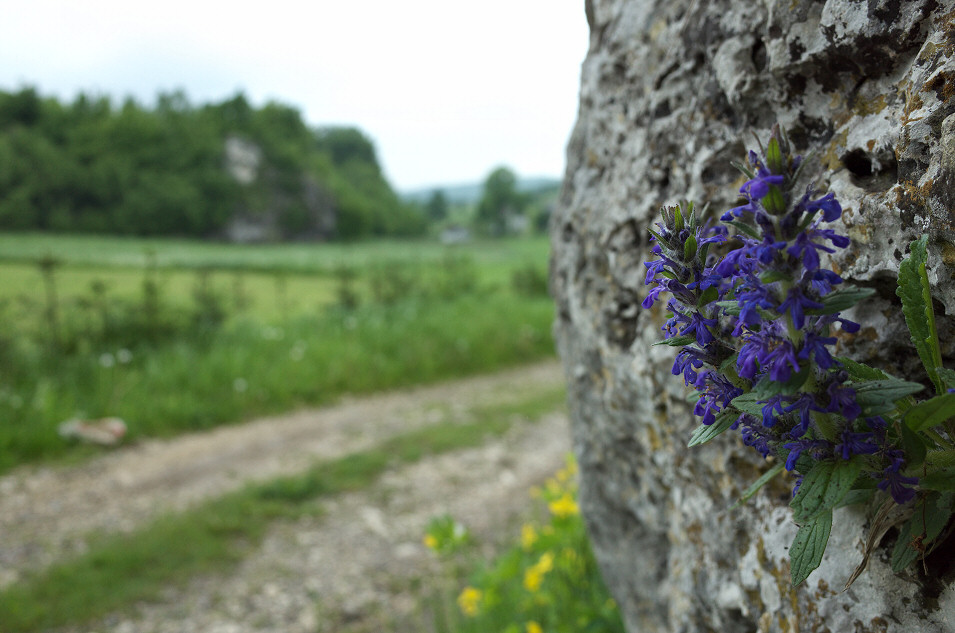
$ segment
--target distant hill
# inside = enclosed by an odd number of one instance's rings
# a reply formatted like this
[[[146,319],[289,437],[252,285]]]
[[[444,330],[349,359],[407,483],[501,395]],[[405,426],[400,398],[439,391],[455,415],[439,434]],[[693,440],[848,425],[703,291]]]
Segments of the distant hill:
[[[449,203],[454,204],[477,204],[483,192],[483,182],[476,183],[437,185],[398,193],[404,201],[422,204],[427,202],[434,192],[439,190],[443,192]],[[561,180],[557,178],[543,177],[518,178],[517,187],[519,191],[535,193],[551,189],[558,189],[561,184]]]
[[[28,87],[14,93],[0,90],[0,230],[76,232],[153,236],[168,235],[251,241],[354,239],[373,236],[424,235],[428,221],[415,206],[402,202],[382,173],[372,140],[356,127],[308,127],[297,109],[274,101],[254,108],[240,92],[223,102],[192,105],[183,92],[160,94],[154,107],[143,106],[131,99],[116,105],[108,97],[80,95],[70,104],[47,98]]]

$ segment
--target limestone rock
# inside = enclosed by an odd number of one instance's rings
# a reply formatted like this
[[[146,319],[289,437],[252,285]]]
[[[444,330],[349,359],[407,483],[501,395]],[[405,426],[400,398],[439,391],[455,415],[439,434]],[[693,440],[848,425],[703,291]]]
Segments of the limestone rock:
[[[592,44],[583,66],[579,118],[568,148],[568,169],[553,223],[551,281],[558,308],[555,333],[568,377],[575,446],[581,468],[581,502],[604,573],[632,631],[955,631],[955,569],[940,562],[925,573],[893,574],[881,549],[858,581],[844,594],[840,590],[860,559],[868,518],[859,510],[841,509],[823,565],[797,590],[789,589],[788,547],[794,533],[785,482],[765,490],[742,509],[728,510],[743,489],[767,467],[731,433],[703,447],[685,448],[696,422],[687,406],[682,381],[670,374],[673,350],[650,345],[661,337],[662,310],[642,310],[649,227],[662,204],[686,198],[709,203],[714,212],[731,207],[741,180],[733,165],[778,121],[807,160],[817,182],[835,193],[845,209],[843,227],[854,243],[832,263],[852,283],[877,289],[877,294],[852,314],[864,329],[840,340],[840,352],[882,366],[897,375],[920,379],[918,358],[908,341],[894,289],[898,266],[911,239],[929,233],[929,271],[947,366],[955,357],[955,0],[829,0],[825,2],[714,0],[587,0]]]

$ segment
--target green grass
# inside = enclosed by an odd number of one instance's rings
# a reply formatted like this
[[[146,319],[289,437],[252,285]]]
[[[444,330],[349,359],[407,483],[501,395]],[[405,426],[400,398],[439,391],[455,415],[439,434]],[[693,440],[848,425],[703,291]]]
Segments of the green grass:
[[[340,271],[349,270],[356,276],[352,287],[361,303],[382,299],[375,290],[376,281],[393,286],[391,293],[437,294],[446,297],[469,290],[462,283],[492,291],[508,288],[514,272],[533,266],[545,271],[549,242],[543,237],[482,241],[450,247],[431,241],[382,241],[347,244],[302,244],[240,245],[193,241],[40,234],[0,234],[0,320],[27,329],[31,337],[49,336],[49,327],[43,313],[48,307],[43,275],[37,262],[51,255],[57,260],[53,275],[62,320],[81,328],[99,323],[111,304],[122,304],[133,310],[143,303],[143,281],[148,277],[158,284],[160,300],[165,307],[183,312],[193,308],[195,290],[202,277],[232,318],[248,318],[269,322],[321,311],[339,300]],[[99,285],[100,295],[92,289]]]
[[[0,234],[0,260],[31,262],[51,254],[69,266],[133,268],[144,268],[152,260],[159,268],[213,268],[271,272],[280,271],[303,273],[330,273],[340,266],[364,269],[381,262],[421,262],[427,264],[437,264],[450,252],[474,259],[481,269],[499,273],[525,261],[544,262],[549,250],[548,237],[483,240],[449,247],[432,240],[404,241],[373,241],[350,243],[242,245],[191,240],[153,239],[31,233]]]
[[[252,485],[182,514],[167,516],[129,534],[104,536],[93,542],[86,554],[54,566],[0,592],[0,621],[4,633],[40,631],[69,624],[83,624],[128,607],[139,601],[157,599],[169,586],[183,586],[192,576],[225,571],[258,544],[270,522],[321,511],[314,501],[322,496],[366,487],[391,466],[416,462],[426,456],[479,445],[489,437],[506,433],[516,415],[534,418],[561,407],[563,391],[534,392],[515,405],[487,407],[473,411],[474,421],[467,423],[448,421],[386,440],[374,449],[319,463],[303,474]]]
[[[500,294],[472,295],[448,301],[407,301],[391,306],[365,306],[353,312],[335,311],[294,319],[281,326],[266,326],[254,321],[240,321],[197,339],[174,341],[154,348],[132,349],[130,362],[122,364],[116,351],[50,359],[42,348],[28,347],[18,353],[15,363],[5,363],[0,370],[0,472],[23,462],[62,457],[72,449],[57,436],[57,425],[68,418],[118,416],[127,421],[130,439],[147,436],[167,436],[299,407],[329,403],[345,394],[361,394],[487,372],[553,356],[550,330],[554,310],[549,300]]]
[[[206,274],[211,290],[220,297],[231,311],[264,321],[273,321],[287,316],[313,312],[336,302],[337,282],[331,276],[316,274],[292,274],[257,272],[238,269],[208,271],[171,268],[158,270],[156,276],[163,301],[173,308],[186,309],[192,305],[199,272]],[[99,283],[105,287],[104,296],[111,302],[118,300],[137,303],[141,298],[145,270],[138,268],[113,268],[98,266],[70,266],[58,267],[55,278],[58,297],[65,311],[83,302],[90,303],[94,301],[93,285]],[[27,321],[46,305],[43,290],[43,278],[37,265],[23,262],[2,262],[0,266],[0,300],[8,303],[5,316],[20,322]]]

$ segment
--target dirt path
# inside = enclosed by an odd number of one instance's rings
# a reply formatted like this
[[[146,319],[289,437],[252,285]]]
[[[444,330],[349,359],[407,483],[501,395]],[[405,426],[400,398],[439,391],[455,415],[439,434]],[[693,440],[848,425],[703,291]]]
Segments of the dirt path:
[[[478,448],[440,456],[391,472],[371,489],[327,502],[327,516],[275,527],[259,552],[227,581],[193,588],[172,601],[174,614],[160,605],[143,608],[141,619],[100,628],[121,631],[291,631],[342,630],[323,628],[321,612],[329,622],[363,621],[384,598],[375,578],[389,578],[385,584],[427,573],[430,556],[419,543],[429,518],[447,511],[487,537],[528,507],[526,490],[559,467],[569,447],[565,418],[552,415],[534,425],[518,425],[508,435]],[[330,459],[368,448],[386,438],[447,419],[465,419],[475,407],[520,401],[530,394],[558,387],[563,379],[559,364],[548,363],[498,374],[346,402],[331,408],[304,411],[166,441],[151,441],[119,450],[77,467],[20,469],[0,479],[0,585],[14,582],[23,571],[41,568],[54,560],[84,550],[86,536],[96,530],[130,530],[164,511],[181,509],[232,490],[246,482],[302,471],[317,459]],[[264,612],[254,605],[267,601]]]

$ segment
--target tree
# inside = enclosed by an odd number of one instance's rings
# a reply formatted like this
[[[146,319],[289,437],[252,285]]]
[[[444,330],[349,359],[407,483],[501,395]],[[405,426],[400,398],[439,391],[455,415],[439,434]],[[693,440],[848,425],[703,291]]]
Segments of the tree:
[[[432,194],[425,206],[425,210],[428,218],[433,221],[438,222],[447,218],[449,210],[449,206],[447,198],[443,190],[435,190]]]
[[[479,230],[490,235],[503,235],[507,232],[510,219],[521,214],[526,206],[526,198],[517,191],[517,178],[513,171],[506,167],[502,166],[492,171],[485,181],[482,196],[477,208],[476,219]]]

